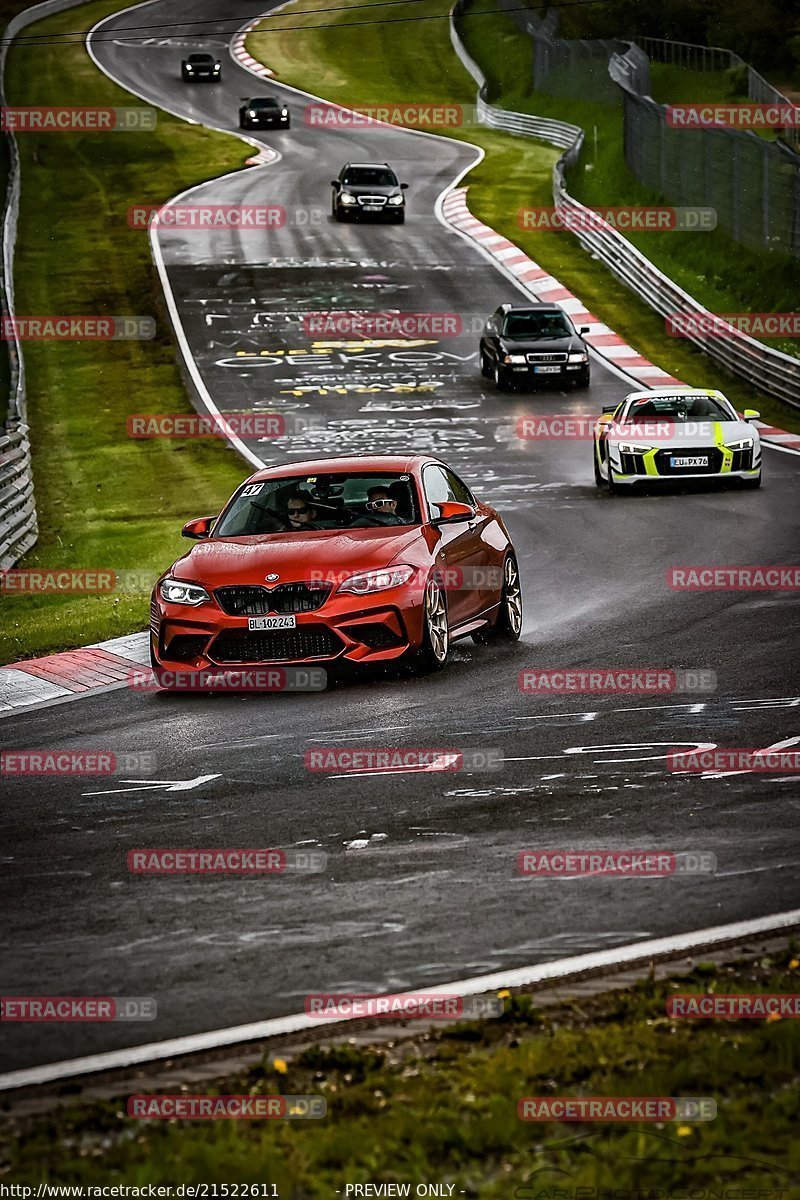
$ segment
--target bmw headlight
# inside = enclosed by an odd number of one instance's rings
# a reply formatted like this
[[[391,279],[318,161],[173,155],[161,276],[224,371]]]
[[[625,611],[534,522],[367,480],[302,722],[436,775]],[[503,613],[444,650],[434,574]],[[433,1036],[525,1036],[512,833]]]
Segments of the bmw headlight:
[[[568,356],[568,363],[582,363],[588,361],[588,355],[585,351],[581,353],[570,353]]]
[[[340,197],[341,203],[345,205],[352,205],[357,203],[356,197],[349,193],[345,192],[341,192]]]
[[[343,581],[338,588],[338,593],[348,593],[356,595],[366,595],[404,585],[411,579],[415,572],[415,568],[407,565],[371,571],[351,576]]]
[[[642,454],[646,453],[650,450],[649,446],[627,443],[621,443],[618,448],[620,453],[625,454]]]
[[[526,362],[526,358],[524,354],[508,354],[504,356],[504,362],[512,364],[523,364]]]
[[[210,601],[210,596],[204,587],[194,584],[168,578],[161,582],[160,589],[161,598],[166,602],[194,606]]]
[[[398,194],[389,197],[388,202],[389,205],[398,206],[404,204],[404,198],[402,194]]]
[[[754,444],[754,439],[751,437],[746,437],[734,443],[727,444],[729,449],[735,451],[739,451],[753,448]]]

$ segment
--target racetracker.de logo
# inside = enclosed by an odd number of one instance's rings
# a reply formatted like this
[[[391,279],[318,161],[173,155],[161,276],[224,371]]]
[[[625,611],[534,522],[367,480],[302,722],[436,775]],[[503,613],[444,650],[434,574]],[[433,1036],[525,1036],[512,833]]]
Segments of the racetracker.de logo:
[[[316,692],[325,690],[327,683],[327,673],[321,668],[270,667],[235,670],[218,670],[180,671],[160,670],[157,674],[150,670],[134,671],[128,677],[128,686],[135,691],[148,692],[157,692],[164,689],[189,692]]]
[[[20,107],[3,106],[0,110],[0,131],[13,133],[30,132],[113,132],[152,131],[157,127],[157,110],[149,107]]]
[[[456,994],[419,992],[395,994],[340,994],[330,993],[310,994],[305,997],[305,1014],[312,1018],[329,1018],[335,1020],[358,1018],[451,1020],[460,1018],[475,1019],[501,1016],[504,1010],[504,999],[499,996],[474,996],[462,997]]]
[[[717,677],[714,671],[703,669],[680,670],[657,668],[592,668],[580,669],[558,668],[525,668],[518,674],[518,688],[522,693],[553,694],[588,693],[630,695],[688,692],[711,692],[717,690]]]
[[[326,1099],[318,1095],[217,1095],[148,1094],[128,1097],[127,1112],[129,1117],[141,1120],[227,1120],[322,1119],[327,1113]]]
[[[305,751],[305,767],[310,772],[363,773],[454,772],[495,771],[503,768],[503,752],[497,748],[462,749],[446,748],[378,748],[350,747],[316,747]]]
[[[518,1118],[525,1121],[544,1122],[637,1122],[708,1121],[716,1119],[716,1101],[709,1097],[628,1097],[620,1096],[608,1097],[564,1096],[560,1097],[522,1097],[518,1103]]]
[[[0,996],[0,1021],[20,1023],[85,1023],[123,1021],[154,1020],[157,1015],[157,1002],[153,997],[55,996]]]
[[[749,102],[704,102],[666,106],[666,119],[668,127],[687,130],[704,129],[723,129],[732,128],[746,130],[787,129],[800,128],[800,109],[789,103],[784,104]]]
[[[306,104],[303,115],[305,124],[312,128],[336,129],[349,131],[376,128],[386,124],[422,129],[450,128],[459,127],[464,124],[464,109],[460,104],[441,103],[440,104],[404,102],[358,103],[346,108],[324,103]]]
[[[717,211],[709,207],[687,206],[674,207],[670,206],[617,206],[605,208],[589,208],[582,206],[575,208],[536,207],[517,210],[517,224],[521,229],[579,233],[604,231],[609,228],[625,232],[663,232],[667,231],[698,232],[715,230],[717,223]]]
[[[135,439],[166,438],[205,438],[214,437],[275,438],[285,436],[287,425],[282,414],[274,413],[231,412],[219,415],[181,414],[130,414],[125,421],[128,437]]]
[[[681,875],[712,874],[716,872],[716,856],[708,851],[618,850],[560,850],[541,849],[521,851],[517,857],[517,869],[520,874],[535,876],[567,878],[606,876],[625,878],[643,878]]]
[[[308,336],[403,338],[418,338],[459,336],[463,331],[463,319],[458,313],[440,311],[420,312],[400,312],[336,311],[332,310],[304,313],[302,321],[303,332]]]
[[[771,313],[767,312],[686,314],[677,312],[665,318],[665,331],[669,336],[687,338],[701,337],[720,338],[737,338],[743,335],[764,339],[795,338],[800,337],[800,313],[794,312]]]
[[[516,428],[517,437],[521,440],[571,440],[590,441],[599,430],[616,437],[637,438],[652,442],[671,438],[675,430],[675,422],[665,418],[657,420],[628,423],[608,422],[599,422],[596,416],[575,414],[575,415],[538,413],[534,415],[518,417]]]
[[[155,319],[147,316],[68,315],[24,316],[17,315],[0,317],[0,335],[4,341],[122,341],[153,340],[156,332]]]
[[[741,565],[722,565],[671,567],[666,571],[667,585],[674,590],[721,591],[791,591],[800,589],[800,566],[784,565],[759,566]]]
[[[677,749],[670,750],[666,758],[668,771],[675,773],[755,772],[759,773],[784,772],[800,772],[800,750],[774,748],[764,749],[734,748],[719,748],[704,750],[686,751]]]
[[[280,205],[184,204],[140,204],[130,206],[127,211],[127,224],[134,229],[147,229],[152,226],[179,229],[183,231],[223,231],[227,230],[248,231],[281,228],[287,224],[286,210]]]
[[[153,774],[156,768],[156,758],[153,752],[127,752],[120,754],[105,750],[87,750],[35,749],[35,750],[0,751],[0,774],[7,776],[104,776],[136,773]]]
[[[786,993],[728,994],[706,993],[702,994],[675,994],[668,997],[666,1003],[666,1012],[669,1017],[682,1019],[753,1019],[800,1018],[800,993]]]
[[[128,852],[127,859],[128,870],[132,873],[142,875],[180,874],[243,875],[280,874],[296,872],[319,873],[325,870],[327,863],[327,853],[315,850],[285,850],[274,848],[221,849],[183,848],[162,848],[158,849],[135,849]]]

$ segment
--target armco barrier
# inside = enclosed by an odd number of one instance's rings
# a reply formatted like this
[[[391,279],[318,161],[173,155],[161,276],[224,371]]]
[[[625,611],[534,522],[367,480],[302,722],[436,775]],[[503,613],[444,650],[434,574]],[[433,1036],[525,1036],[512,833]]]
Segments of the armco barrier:
[[[7,569],[35,544],[38,535],[27,421],[27,401],[24,358],[16,332],[8,344],[10,379],[7,417],[5,431],[0,430],[0,569]],[[0,271],[0,311],[4,317],[15,315],[14,261],[20,194],[20,159],[15,135],[9,131],[6,135],[9,153],[9,172],[2,224],[2,265]],[[46,0],[14,17],[4,29],[0,43],[0,104],[5,105],[5,66],[10,43],[21,30],[43,18],[76,6],[85,0]]]
[[[534,137],[566,150],[553,167],[553,194],[555,208],[568,219],[590,211],[568,194],[564,171],[578,160],[583,146],[584,134],[580,128],[563,122],[508,111],[486,102],[486,79],[477,63],[471,58],[461,40],[458,27],[464,0],[457,0],[450,12],[451,41],[456,54],[479,88],[477,111],[479,121],[491,128],[518,135]],[[711,315],[701,304],[660,271],[625,237],[606,223],[593,218],[590,229],[588,219],[575,235],[586,250],[600,259],[614,275],[659,314],[703,318]],[[795,409],[800,410],[800,360],[767,346],[733,329],[730,337],[719,338],[696,332],[687,335],[690,340],[729,371],[745,379],[762,391],[777,397]]]

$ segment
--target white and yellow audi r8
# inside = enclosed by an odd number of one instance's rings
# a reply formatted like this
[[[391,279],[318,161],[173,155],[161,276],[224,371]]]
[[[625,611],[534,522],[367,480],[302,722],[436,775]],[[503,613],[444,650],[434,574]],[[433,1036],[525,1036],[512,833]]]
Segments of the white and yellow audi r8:
[[[619,404],[605,406],[594,430],[594,474],[597,485],[606,487],[612,494],[634,485],[715,478],[737,480],[742,487],[757,488],[761,483],[761,442],[755,422],[760,416],[759,412],[747,409],[741,418],[732,404],[719,390],[672,387],[630,394]]]

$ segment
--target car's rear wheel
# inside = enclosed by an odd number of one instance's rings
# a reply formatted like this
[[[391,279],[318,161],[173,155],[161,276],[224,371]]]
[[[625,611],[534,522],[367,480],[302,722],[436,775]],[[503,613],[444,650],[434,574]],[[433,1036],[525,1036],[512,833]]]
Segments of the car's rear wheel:
[[[523,611],[521,587],[518,565],[515,556],[509,553],[506,557],[503,566],[503,581],[497,617],[493,625],[472,635],[474,643],[481,644],[498,640],[513,642],[518,641],[521,635]]]
[[[427,673],[440,670],[445,666],[450,647],[450,639],[445,591],[435,578],[431,578],[426,585],[423,620],[423,632],[421,645],[415,656],[414,664],[418,673]]]

